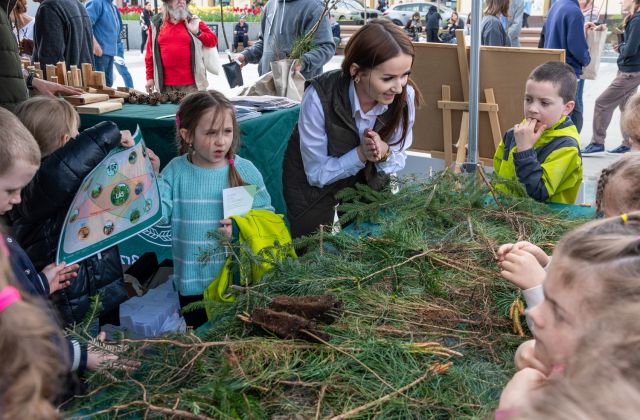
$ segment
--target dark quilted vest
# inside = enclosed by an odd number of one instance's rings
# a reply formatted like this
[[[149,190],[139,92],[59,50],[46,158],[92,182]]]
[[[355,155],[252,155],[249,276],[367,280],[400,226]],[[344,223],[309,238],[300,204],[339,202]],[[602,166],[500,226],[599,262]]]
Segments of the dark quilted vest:
[[[335,70],[323,74],[306,82],[306,86],[313,85],[321,101],[325,119],[325,128],[328,139],[327,151],[329,156],[340,157],[360,145],[360,137],[353,116],[353,112],[349,98],[349,84],[351,79],[340,70]],[[365,177],[365,168],[354,176],[342,179],[320,188],[309,185],[304,169],[300,148],[299,130],[296,124],[289,141],[284,160],[283,177],[289,216],[296,217],[328,194],[334,195],[342,189],[353,186],[357,183],[368,183],[373,189],[380,189],[388,183],[388,178],[382,174],[375,174],[375,167],[371,168],[372,172]],[[379,116],[374,127],[374,131],[379,132],[385,124],[391,113],[391,106],[385,113]]]

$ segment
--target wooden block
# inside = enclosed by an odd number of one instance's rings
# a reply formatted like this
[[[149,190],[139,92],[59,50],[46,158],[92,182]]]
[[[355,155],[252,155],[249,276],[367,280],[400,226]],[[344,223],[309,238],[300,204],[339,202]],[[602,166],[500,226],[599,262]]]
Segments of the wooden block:
[[[107,95],[112,96],[115,94],[116,90],[105,86],[106,87],[98,88],[97,89],[98,93],[109,94]]]
[[[67,70],[66,81],[67,79],[67,84],[70,86],[75,86],[73,82],[72,76],[72,72],[69,70]]]
[[[130,88],[126,87],[123,87],[121,86],[116,88],[117,90],[117,91],[129,93]]]
[[[70,85],[76,87],[82,87],[81,83],[79,84],[80,81],[77,76],[78,68],[76,65],[71,65],[70,68],[69,73],[70,71],[70,78],[69,76],[70,81]]]
[[[40,62],[35,62],[33,63],[35,68],[37,69],[35,70],[41,70],[41,67]]]
[[[92,79],[90,85],[91,86],[100,89],[104,89],[106,86],[106,81],[105,72],[95,71],[92,74]]]
[[[92,74],[93,73],[92,66],[90,63],[82,63],[81,67],[82,71],[83,86],[88,87],[93,83],[93,79]]]
[[[129,93],[116,90],[114,92],[110,94],[110,97],[115,98],[123,98],[125,99],[129,97],[130,95]]]
[[[98,90],[94,88],[90,87],[86,87],[84,88],[87,93],[98,93]]]
[[[56,64],[56,75],[58,79],[58,83],[65,85],[68,85],[67,76],[66,63],[61,61]]]
[[[117,110],[122,109],[122,104],[118,102],[103,101],[105,102],[101,102],[85,105],[80,105],[76,107],[77,112],[81,114],[100,114]]]
[[[42,79],[44,78],[43,71],[40,69],[36,69],[35,72],[37,78]]]
[[[124,104],[125,99],[123,98],[112,98],[108,99],[108,102],[118,102],[116,103]]]
[[[72,71],[72,75],[74,86],[78,87],[82,87],[82,75],[80,70],[76,67],[71,70]]]
[[[66,96],[65,99],[66,100],[73,105],[81,105],[88,104],[105,101],[109,100],[109,96],[105,94],[91,93],[85,93],[83,94],[70,96]]]
[[[50,81],[54,83],[58,83],[58,77],[56,76],[52,76],[49,78],[49,82]]]
[[[21,65],[22,65],[24,69],[26,69],[31,65],[30,60],[26,59],[21,59]]]
[[[56,72],[56,66],[47,64],[49,65],[46,65],[46,71],[47,79],[48,81],[52,81],[52,78],[55,77],[57,81]]]

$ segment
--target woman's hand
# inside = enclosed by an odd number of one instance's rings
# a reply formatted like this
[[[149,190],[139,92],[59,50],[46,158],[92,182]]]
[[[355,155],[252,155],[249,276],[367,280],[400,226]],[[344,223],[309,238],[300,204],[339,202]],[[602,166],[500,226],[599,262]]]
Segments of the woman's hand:
[[[364,152],[366,159],[372,162],[377,162],[385,156],[390,146],[381,139],[378,133],[370,129],[365,129],[364,134]]]

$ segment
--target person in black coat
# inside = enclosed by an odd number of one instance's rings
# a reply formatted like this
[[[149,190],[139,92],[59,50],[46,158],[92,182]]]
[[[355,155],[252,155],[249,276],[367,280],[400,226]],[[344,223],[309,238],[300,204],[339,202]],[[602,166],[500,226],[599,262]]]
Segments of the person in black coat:
[[[234,31],[233,52],[237,52],[236,51],[240,42],[243,44],[243,48],[247,48],[249,44],[247,43],[249,42],[248,31],[249,29],[244,17],[240,17],[239,23],[235,25]]]
[[[143,54],[145,50],[148,37],[148,31],[151,24],[151,19],[153,15],[153,7],[149,1],[145,1],[144,8],[140,16],[141,35],[142,39],[140,50],[141,54]]]
[[[438,37],[438,33],[440,28],[440,24],[442,19],[441,15],[439,14],[436,6],[430,6],[429,10],[426,17],[426,22],[427,42],[441,42]]]
[[[64,61],[68,69],[72,64],[80,68],[82,63],[93,63],[93,35],[91,21],[84,6],[76,0],[43,0],[37,10],[34,31],[34,47],[33,62],[39,62],[44,72],[47,64],[54,65],[60,61]]]
[[[113,122],[103,122],[86,130],[49,155],[43,158],[40,168],[32,180],[22,191],[20,204],[16,205],[10,213],[14,236],[24,248],[36,268],[40,270],[55,259],[62,227],[68,210],[78,190],[86,176],[100,163],[113,148],[121,144],[121,132]],[[116,319],[119,307],[128,297],[124,284],[120,255],[117,247],[112,247],[82,261],[77,272],[78,276],[69,287],[58,291],[51,296],[66,325],[80,322],[90,307],[90,296],[101,294],[102,317]]]

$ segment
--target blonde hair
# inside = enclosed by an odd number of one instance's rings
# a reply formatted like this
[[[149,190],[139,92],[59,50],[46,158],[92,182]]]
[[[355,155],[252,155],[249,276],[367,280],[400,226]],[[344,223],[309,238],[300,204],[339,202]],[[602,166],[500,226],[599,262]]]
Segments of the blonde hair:
[[[640,410],[640,352],[637,351],[640,345],[640,329],[637,321],[640,316],[640,304],[613,306],[606,315],[598,319],[579,341],[576,354],[570,362],[562,378],[548,381],[542,389],[539,397],[534,399],[530,407],[524,410],[523,418],[567,419],[624,419],[635,418]]]
[[[176,113],[177,133],[176,141],[177,139],[178,150],[180,155],[189,153],[194,139],[194,134],[197,126],[203,115],[211,109],[214,109],[215,115],[213,122],[213,126],[221,126],[224,122],[225,115],[230,115],[232,119],[233,135],[232,144],[225,157],[228,159],[235,159],[235,154],[239,146],[239,131],[234,108],[230,101],[221,93],[213,90],[191,93],[183,98]],[[229,186],[234,187],[245,185],[244,181],[234,165],[229,165]],[[183,138],[180,131],[183,128],[188,131],[189,141]]]
[[[66,100],[51,97],[41,96],[36,96],[20,104],[15,110],[15,114],[33,135],[39,146],[43,158],[54,152],[63,145],[63,137],[70,136],[78,129],[80,123],[79,115],[71,105]]]
[[[621,127],[623,132],[628,136],[630,140],[640,146],[640,93],[635,93],[627,102],[624,107],[624,110],[621,117]]]
[[[5,109],[0,107],[0,177],[8,172],[12,167],[14,162],[21,160],[36,166],[40,166],[41,154],[38,145],[29,131],[14,114]]]
[[[605,207],[618,204],[618,210],[627,212],[640,210],[640,176],[640,153],[633,152],[625,154],[602,171],[598,181],[596,193],[596,211],[599,216],[605,215]],[[619,187],[616,194],[613,196],[615,203],[607,203],[605,199],[605,192],[608,188]],[[610,185],[612,179],[615,181]],[[608,193],[609,197],[611,197],[611,193]]]
[[[617,305],[632,303],[640,303],[640,211],[615,217],[590,222],[566,234],[559,242],[554,252],[553,269],[558,270],[558,277],[566,287],[580,287],[584,292],[583,305],[595,317],[599,314]]]
[[[21,292],[21,300],[10,305],[0,312],[0,369],[2,376],[0,383],[0,419],[24,418],[29,419],[59,419],[60,415],[53,403],[63,387],[62,376],[67,361],[60,361],[60,352],[58,346],[64,340],[59,329],[39,306],[35,304],[28,294]],[[16,286],[8,257],[0,251],[0,291],[8,286]],[[0,241],[5,241],[4,237],[0,236]]]

